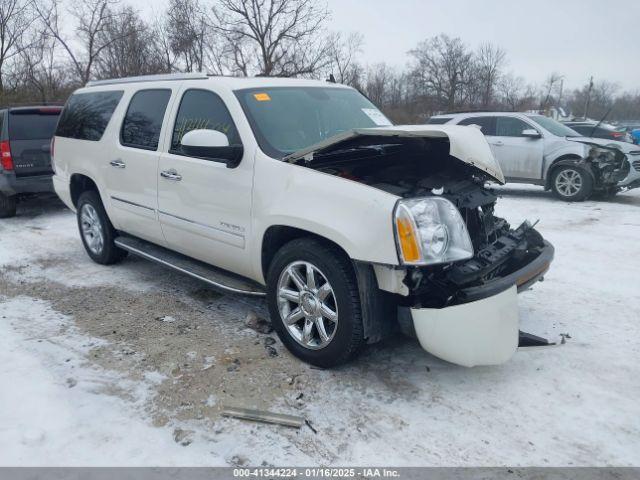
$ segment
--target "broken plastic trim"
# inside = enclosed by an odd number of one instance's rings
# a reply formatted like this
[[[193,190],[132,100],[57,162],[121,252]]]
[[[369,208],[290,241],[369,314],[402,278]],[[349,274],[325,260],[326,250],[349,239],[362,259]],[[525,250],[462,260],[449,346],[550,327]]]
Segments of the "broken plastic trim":
[[[552,346],[556,345],[556,343],[530,333],[519,330],[519,339],[518,348],[540,347],[547,346]]]

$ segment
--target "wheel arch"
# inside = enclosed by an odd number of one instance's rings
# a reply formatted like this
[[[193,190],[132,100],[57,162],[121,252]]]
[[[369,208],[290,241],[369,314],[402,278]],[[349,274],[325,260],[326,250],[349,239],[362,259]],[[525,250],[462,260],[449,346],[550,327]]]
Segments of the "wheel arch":
[[[554,170],[563,165],[572,165],[582,167],[592,178],[595,184],[596,179],[593,173],[590,168],[585,165],[581,165],[580,162],[584,162],[584,158],[576,154],[567,154],[559,157],[552,162],[549,166],[546,173],[545,178],[545,189],[547,190],[551,189],[551,180],[553,176]]]
[[[73,206],[77,208],[78,201],[80,196],[83,192],[91,190],[96,191],[101,198],[100,192],[96,182],[91,178],[87,175],[78,173],[73,173],[70,178],[70,193],[71,199]],[[104,200],[103,203],[104,206]]]
[[[310,237],[330,245],[341,252],[346,258],[350,258],[346,250],[334,241],[311,231],[285,225],[271,225],[265,232],[262,238],[261,249],[261,266],[263,278],[266,279],[269,268],[274,257],[280,248],[281,248],[287,243],[297,238]]]
[[[284,225],[273,225],[266,230],[262,240],[261,251],[261,262],[263,278],[266,280],[269,267],[278,250],[291,241],[298,238],[313,238],[330,246],[341,253],[351,264],[358,285],[364,334],[365,339],[367,343],[374,343],[381,340],[391,332],[397,322],[397,304],[393,295],[380,289],[377,280],[372,264],[365,262],[354,260],[343,247],[334,241],[311,231]]]

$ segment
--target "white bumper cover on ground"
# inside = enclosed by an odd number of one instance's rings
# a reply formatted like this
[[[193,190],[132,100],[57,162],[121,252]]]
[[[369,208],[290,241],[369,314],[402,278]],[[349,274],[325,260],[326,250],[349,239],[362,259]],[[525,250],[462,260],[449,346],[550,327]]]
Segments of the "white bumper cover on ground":
[[[517,296],[516,285],[494,296],[468,303],[440,309],[431,308],[411,309],[411,313],[415,330],[421,346],[430,353],[447,361],[468,367],[483,365],[494,365],[503,363],[510,359],[518,347],[519,331]]]

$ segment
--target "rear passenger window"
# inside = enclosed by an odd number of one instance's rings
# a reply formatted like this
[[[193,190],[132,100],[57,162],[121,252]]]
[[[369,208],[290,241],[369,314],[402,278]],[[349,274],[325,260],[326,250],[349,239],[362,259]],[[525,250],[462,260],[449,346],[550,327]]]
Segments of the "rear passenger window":
[[[182,98],[175,122],[170,151],[176,154],[186,155],[182,150],[181,143],[182,137],[190,131],[198,129],[207,129],[219,131],[227,135],[230,146],[241,144],[239,136],[230,114],[221,98],[211,91],[194,89],[186,91]]]
[[[104,91],[102,92],[78,93],[71,96],[66,105],[61,115],[56,132],[56,136],[95,141],[100,140],[123,94],[123,91]]]
[[[122,145],[138,148],[152,150],[156,150],[158,146],[161,129],[167,105],[171,96],[171,90],[165,89],[156,89],[152,90],[142,90],[134,94],[130,102],[123,122],[120,136]]]
[[[496,126],[495,117],[483,116],[481,117],[471,117],[464,119],[457,124],[460,125],[475,125],[479,126],[481,130],[484,135],[493,136],[495,135]]]

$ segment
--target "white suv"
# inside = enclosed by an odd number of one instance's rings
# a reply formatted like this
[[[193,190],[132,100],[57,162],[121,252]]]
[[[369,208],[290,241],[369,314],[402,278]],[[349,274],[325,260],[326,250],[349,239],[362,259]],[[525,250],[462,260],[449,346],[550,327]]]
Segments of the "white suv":
[[[593,195],[610,196],[622,190],[640,187],[640,147],[626,142],[584,137],[570,128],[550,118],[537,114],[509,112],[472,112],[432,116],[427,124],[473,125],[479,128],[487,138],[496,159],[500,165],[508,182],[528,183],[540,185],[552,190],[562,200],[581,201]]]
[[[55,191],[77,215],[80,234],[88,255],[98,263],[111,264],[132,252],[195,277],[227,292],[266,296],[274,329],[291,352],[307,362],[326,367],[340,364],[353,357],[364,343],[377,341],[400,324],[412,324],[423,347],[441,358],[467,366],[505,362],[513,354],[520,340],[516,294],[539,280],[549,267],[554,250],[527,221],[515,229],[492,213],[496,197],[484,186],[487,180],[502,182],[504,178],[479,130],[458,126],[394,127],[374,105],[352,88],[320,81],[267,78],[230,78],[188,74],[92,82],[72,95],[62,113],[54,141]]]

